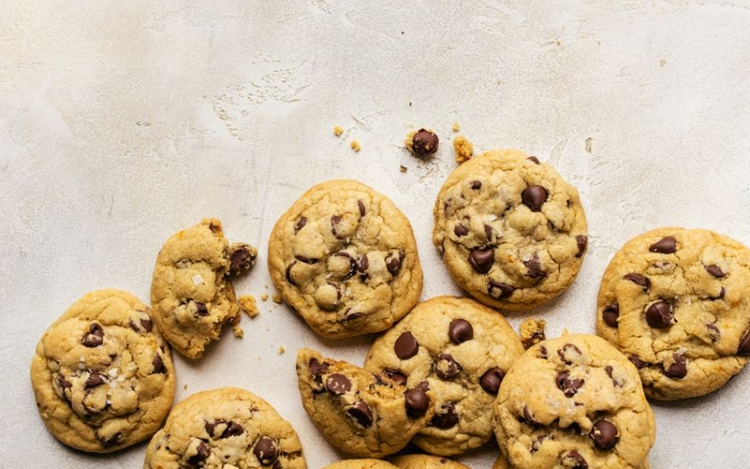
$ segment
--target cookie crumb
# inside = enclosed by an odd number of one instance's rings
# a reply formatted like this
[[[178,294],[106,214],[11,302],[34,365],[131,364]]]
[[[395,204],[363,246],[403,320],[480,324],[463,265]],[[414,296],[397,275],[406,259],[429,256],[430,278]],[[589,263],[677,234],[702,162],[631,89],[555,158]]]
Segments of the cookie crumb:
[[[414,155],[421,158],[433,155],[438,151],[439,145],[439,137],[432,131],[427,129],[421,128],[419,130],[409,132],[406,137],[404,143],[407,149]]]
[[[260,297],[261,301],[266,302],[268,300],[269,296],[267,293],[263,293]]]
[[[244,332],[242,328],[238,325],[235,325],[233,329],[233,333],[236,338],[243,338],[244,334]]]
[[[285,353],[285,348],[283,346],[279,346],[278,349],[278,354],[280,355]]]
[[[344,131],[345,130],[341,127],[337,125],[333,127],[333,132],[336,137],[338,137],[342,135]]]
[[[272,298],[272,301],[277,304],[282,304],[282,299],[279,294],[274,294]]]
[[[350,146],[351,148],[355,153],[360,151],[361,149],[361,147],[358,141],[356,140],[352,140]]]
[[[590,137],[588,137],[585,141],[585,151],[590,154],[592,151],[592,147],[593,139]]]
[[[540,342],[544,341],[546,337],[545,333],[546,321],[541,319],[537,320],[533,318],[527,318],[520,324],[520,335],[522,343],[525,349],[527,349]]]
[[[407,167],[402,165],[400,165],[400,172],[404,173],[407,172]]]
[[[660,59],[659,61],[659,65],[662,67],[664,67],[666,63],[666,60],[664,59]]]
[[[453,140],[453,144],[455,153],[455,159],[458,164],[468,161],[473,155],[473,146],[471,142],[463,136],[459,135]]]
[[[186,390],[188,389],[188,385],[186,384],[183,385],[183,390],[187,391]]]
[[[460,125],[457,121],[453,123],[453,132],[459,132],[460,130]]]
[[[258,316],[259,312],[254,295],[243,295],[238,298],[238,302],[242,311],[246,313],[249,317],[253,318]]]

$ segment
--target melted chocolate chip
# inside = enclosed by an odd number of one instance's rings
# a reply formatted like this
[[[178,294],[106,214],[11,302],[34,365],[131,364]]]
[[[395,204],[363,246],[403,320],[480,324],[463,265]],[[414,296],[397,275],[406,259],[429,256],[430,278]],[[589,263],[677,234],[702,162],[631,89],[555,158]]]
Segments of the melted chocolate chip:
[[[672,236],[667,236],[656,242],[649,247],[650,252],[666,254],[670,254],[676,252],[676,239]]]
[[[490,225],[484,224],[484,230],[486,238],[488,242],[491,242],[493,235],[493,229]]]
[[[103,342],[104,332],[101,326],[96,323],[92,323],[89,328],[89,332],[84,335],[81,342],[84,346],[88,348],[92,348],[100,346]]]
[[[719,329],[716,325],[711,323],[707,323],[706,326],[709,331],[709,334],[711,338],[714,342],[718,340],[721,336],[721,333]]]
[[[391,275],[395,277],[399,272],[401,268],[402,264],[402,260],[403,256],[402,256],[401,252],[394,252],[385,257],[386,268]]]
[[[278,442],[273,438],[266,436],[262,436],[255,445],[253,449],[253,453],[258,461],[264,466],[268,466],[274,463],[278,457]]]
[[[645,292],[650,286],[650,280],[644,276],[639,274],[633,273],[628,273],[623,278],[632,282],[642,287]]]
[[[523,421],[528,424],[534,426],[539,425],[539,422],[534,418],[529,409],[528,406],[525,406],[523,412]]]
[[[614,328],[618,328],[619,306],[616,302],[605,307],[602,313],[602,317],[605,323],[609,326]]]
[[[535,156],[531,156],[526,159],[529,160],[538,165],[540,165],[540,163],[539,159]]]
[[[416,388],[409,389],[404,393],[405,399],[405,407],[408,415],[412,417],[421,417],[426,413],[429,407],[429,399],[425,390],[418,387]]]
[[[213,438],[215,435],[215,429],[218,425],[227,423],[227,421],[223,419],[217,419],[212,422],[210,422],[206,421],[204,427],[209,436]]]
[[[350,269],[343,279],[344,280],[348,279],[355,275],[358,269],[358,264],[356,260],[352,258],[350,254],[345,251],[340,251],[333,255],[335,256],[348,258],[350,262]]]
[[[455,410],[455,404],[452,402],[447,402],[441,406],[441,412],[434,415],[431,420],[430,425],[441,429],[446,429],[454,427],[458,422],[459,418]]]
[[[57,379],[58,383],[63,390],[72,388],[72,384],[61,374],[57,374]]]
[[[321,363],[315,358],[311,358],[309,362],[309,369],[310,373],[314,376],[319,376],[326,373],[331,364],[325,362]]]
[[[117,444],[122,438],[122,433],[118,432],[114,434],[109,436],[104,436],[97,434],[96,437],[102,446],[108,447]]]
[[[311,265],[317,264],[319,260],[314,258],[310,258],[305,256],[300,255],[296,255],[295,258],[301,262]]]
[[[580,379],[570,379],[568,372],[562,371],[557,375],[556,380],[557,387],[563,392],[565,396],[569,398],[573,397],[584,384],[584,380]]]
[[[540,212],[542,206],[546,201],[548,197],[548,192],[544,187],[537,185],[532,185],[523,190],[521,195],[523,204],[527,206],[532,212]]]
[[[425,129],[420,129],[412,138],[412,149],[415,155],[422,157],[425,157],[433,154],[438,150],[439,144],[439,137],[434,133]]]
[[[564,467],[572,469],[588,469],[588,464],[580,453],[576,450],[571,450],[563,456],[563,463]]]
[[[640,357],[633,355],[632,355],[628,357],[629,361],[634,364],[636,368],[640,370],[647,366],[647,363],[643,361]]]
[[[104,375],[98,372],[91,372],[84,385],[84,389],[91,389],[99,386],[105,384],[105,379]]]
[[[418,351],[419,345],[412,333],[407,331],[401,334],[396,341],[394,345],[394,350],[398,358],[402,360],[408,359],[416,355]]]
[[[673,356],[673,363],[668,367],[661,366],[663,374],[668,377],[674,379],[680,379],[684,378],[687,374],[687,365],[685,357],[681,354],[675,353]]]
[[[545,271],[541,269],[538,257],[534,256],[533,258],[523,261],[523,264],[527,267],[528,271],[526,275],[532,278],[541,278],[547,275]]]
[[[711,275],[716,278],[721,278],[725,276],[726,275],[720,267],[716,265],[712,264],[712,265],[705,266],[706,271]]]
[[[341,322],[345,323],[353,321],[362,317],[366,314],[362,312],[352,312],[351,308],[346,311],[344,316],[341,320]]]
[[[596,448],[602,450],[612,450],[619,440],[619,432],[616,426],[610,422],[605,420],[598,420],[593,426],[589,434],[589,436],[592,440]]]
[[[671,327],[675,322],[673,309],[671,304],[664,301],[659,301],[650,305],[647,309],[645,314],[648,325],[653,328],[658,329],[665,329]]]
[[[367,256],[366,254],[361,256],[357,267],[361,277],[364,279],[368,277],[367,271],[369,267],[369,261]]]
[[[286,267],[286,278],[289,283],[296,286],[297,284],[294,280],[291,274],[291,272],[292,268],[296,265],[297,261],[294,261]]]
[[[744,356],[750,356],[750,330],[748,330],[740,342],[738,349],[738,354]]]
[[[294,226],[294,230],[295,236],[307,223],[307,218],[303,216],[300,216],[297,220]]]
[[[230,271],[234,274],[238,274],[249,270],[254,264],[255,260],[255,256],[251,254],[250,250],[248,246],[240,245],[229,255],[230,267]]]
[[[338,236],[338,225],[340,224],[341,220],[341,216],[339,215],[333,215],[331,218],[331,227],[332,233],[334,236]]]
[[[239,424],[235,422],[229,422],[229,423],[225,430],[222,432],[221,439],[238,436],[244,434],[244,428]]]
[[[462,225],[456,225],[454,229],[454,234],[458,237],[462,237],[468,234],[470,230],[466,227]]]
[[[372,413],[369,405],[363,401],[359,401],[350,408],[346,410],[347,415],[355,421],[364,428],[368,428],[372,425],[373,421]]]
[[[488,293],[490,297],[501,300],[509,298],[515,290],[514,286],[503,283],[498,283],[490,279],[488,287]]]
[[[476,272],[481,274],[485,274],[489,272],[494,262],[494,249],[487,247],[489,248],[476,248],[471,250],[468,261]]]
[[[462,370],[462,366],[449,354],[442,354],[438,356],[435,373],[441,378],[445,380],[451,379],[457,376]]]
[[[152,374],[153,373],[157,373],[166,374],[167,370],[162,358],[159,354],[156,354],[152,362],[153,370]]]
[[[199,302],[195,302],[195,305],[196,309],[195,313],[197,316],[204,317],[208,315],[209,313],[207,306],[203,303]]]
[[[364,204],[361,200],[357,200],[358,207],[360,215],[360,217],[364,217],[366,214],[366,209]]]
[[[405,386],[407,383],[407,376],[403,374],[400,370],[396,370],[389,368],[384,368],[383,373],[386,377],[390,379],[396,383]]]
[[[153,323],[151,319],[139,319],[137,323],[133,321],[130,322],[130,326],[134,331],[139,332],[151,332],[153,328]]]
[[[710,298],[713,300],[719,300],[724,299],[726,292],[725,288],[723,287],[721,287],[720,291],[718,295],[718,296]]]
[[[577,235],[576,238],[577,249],[578,249],[576,256],[578,258],[582,257],[587,247],[588,240],[587,236],[583,235]]]
[[[449,337],[452,342],[457,345],[473,339],[474,333],[472,325],[467,321],[463,319],[454,319],[449,326]]]
[[[481,181],[477,180],[473,180],[471,183],[471,187],[473,190],[477,190],[481,189],[482,185]]]
[[[192,465],[197,465],[202,462],[206,460],[210,455],[210,448],[202,440],[198,445],[196,454],[190,457],[187,462]]]
[[[350,380],[344,375],[339,373],[334,373],[327,378],[326,383],[326,388],[329,393],[336,395],[342,395],[351,390],[352,385]]]
[[[488,393],[493,394],[497,394],[503,379],[505,375],[501,369],[497,367],[493,367],[485,372],[481,377],[479,383],[483,390]]]
[[[557,351],[558,355],[563,362],[567,364],[571,364],[572,362],[569,357],[569,355],[575,355],[579,356],[583,354],[580,349],[576,345],[569,343],[567,343]]]

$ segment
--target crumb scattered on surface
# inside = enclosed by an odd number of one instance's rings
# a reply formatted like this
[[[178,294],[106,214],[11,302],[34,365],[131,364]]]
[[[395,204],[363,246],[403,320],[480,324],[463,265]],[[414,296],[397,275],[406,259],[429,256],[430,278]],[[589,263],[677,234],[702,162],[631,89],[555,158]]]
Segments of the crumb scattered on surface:
[[[183,390],[187,390],[188,389],[188,385],[186,384],[183,385]]]
[[[459,135],[453,140],[453,144],[455,153],[455,159],[458,164],[468,161],[473,155],[473,146],[471,142],[463,136]]]
[[[402,165],[400,165],[400,172],[404,173],[407,172],[407,167]]]
[[[460,130],[460,125],[457,121],[453,123],[453,132],[459,132]]]
[[[592,145],[593,141],[591,137],[588,137],[585,141],[585,150],[587,153],[591,153],[592,151]]]
[[[338,137],[342,135],[344,131],[345,130],[341,127],[337,125],[333,127],[333,132],[336,137]]]
[[[405,138],[404,142],[406,149],[415,156],[421,158],[426,158],[435,154],[439,148],[439,136],[432,130],[424,128],[421,128],[415,131],[410,131]]]
[[[233,329],[233,333],[236,338],[243,338],[244,334],[244,332],[242,328],[238,325],[235,325]]]
[[[666,60],[664,59],[660,59],[659,61],[659,65],[662,67],[664,67],[666,63]]]
[[[546,321],[541,319],[537,320],[533,318],[527,318],[520,324],[520,335],[522,343],[525,349],[527,349],[540,342],[544,341],[546,337],[545,333]]]
[[[361,149],[361,147],[358,141],[356,140],[352,140],[350,146],[353,151],[354,149],[354,152],[359,152]]]
[[[252,318],[258,316],[259,312],[254,295],[243,295],[238,298],[238,302],[242,311]]]
[[[266,301],[268,300],[269,295],[267,293],[263,293],[260,297],[261,301],[265,302]]]
[[[277,304],[282,304],[282,299],[279,294],[274,294],[272,298],[272,301]]]
[[[280,355],[285,353],[285,348],[283,346],[279,346],[278,349],[278,354]]]

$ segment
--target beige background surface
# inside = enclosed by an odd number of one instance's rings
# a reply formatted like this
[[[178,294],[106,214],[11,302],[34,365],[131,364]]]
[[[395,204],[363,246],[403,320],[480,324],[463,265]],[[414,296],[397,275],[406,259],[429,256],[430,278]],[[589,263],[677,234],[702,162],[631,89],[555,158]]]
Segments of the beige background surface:
[[[565,329],[591,333],[599,278],[609,258],[625,240],[645,230],[666,225],[712,228],[750,244],[750,4],[743,1],[474,1],[470,2],[234,1],[15,1],[0,4],[0,352],[3,379],[0,418],[0,468],[141,468],[144,445],[104,458],[68,451],[49,436],[36,413],[27,373],[35,344],[47,326],[84,292],[104,287],[122,288],[147,300],[154,259],[165,238],[208,215],[222,218],[228,237],[260,246],[260,266],[236,285],[238,293],[272,293],[265,266],[267,237],[276,218],[310,185],[330,178],[353,177],[389,195],[413,222],[425,271],[424,298],[457,292],[430,241],[431,207],[443,179],[453,168],[451,126],[456,120],[478,149],[518,147],[555,165],[580,191],[590,219],[590,251],[578,280],[564,297],[535,313],[547,319],[551,336]],[[177,357],[179,399],[199,390],[228,385],[244,386],[270,401],[300,432],[311,469],[317,469],[339,457],[312,426],[299,401],[293,367],[295,351],[304,344],[361,364],[369,338],[334,343],[317,338],[289,310],[268,301],[257,320],[243,319],[244,340],[227,335],[201,362],[189,363]],[[746,371],[713,396],[678,404],[655,406],[659,432],[652,457],[654,469],[745,468],[750,460],[750,420],[746,419],[750,374]],[[434,127],[444,142],[436,158],[422,163],[407,155],[400,144],[412,126]],[[475,469],[490,467],[496,450],[492,446],[462,459]],[[357,155],[347,147],[354,138],[363,148]],[[346,132],[335,139],[330,129],[338,123]],[[514,325],[528,314],[512,315]]]

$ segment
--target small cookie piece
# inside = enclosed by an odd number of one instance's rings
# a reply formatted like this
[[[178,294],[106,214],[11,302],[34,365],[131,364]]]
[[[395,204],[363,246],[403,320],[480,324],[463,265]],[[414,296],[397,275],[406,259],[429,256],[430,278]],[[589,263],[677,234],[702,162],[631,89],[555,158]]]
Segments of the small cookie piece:
[[[391,463],[400,469],[470,469],[460,463],[446,458],[423,454],[410,454],[395,457],[390,459]]]
[[[385,330],[409,311],[418,301],[422,288],[422,273],[415,241],[409,221],[389,199],[361,183],[349,180],[334,180],[317,185],[305,193],[277,222],[270,236],[268,266],[274,285],[285,302],[301,315],[312,329],[322,336],[338,339]]]
[[[412,387],[426,381],[435,395],[435,415],[427,426],[411,440],[424,451],[443,456],[455,455],[480,446],[492,437],[492,414],[486,410],[495,399],[503,378],[514,362],[524,351],[520,339],[502,315],[471,299],[443,296],[431,299],[418,305],[400,322],[375,340],[368,353],[365,368],[384,375],[394,382]]]
[[[220,339],[222,325],[235,324],[239,319],[239,308],[236,303],[234,290],[228,276],[242,273],[251,268],[257,255],[255,248],[243,243],[236,243],[230,247],[222,232],[221,221],[214,219],[204,219],[200,224],[176,233],[167,240],[158,255],[152,281],[151,294],[154,321],[175,350],[192,359],[201,357],[209,343]]]
[[[242,311],[246,313],[249,317],[254,318],[258,316],[259,312],[255,298],[253,295],[243,295],[238,298],[238,302],[240,307]]]
[[[434,397],[426,383],[419,383],[411,388],[345,362],[325,358],[313,350],[301,348],[297,357],[297,371],[299,387],[304,407],[316,426],[330,443],[341,450],[359,457],[382,457],[397,452],[407,445],[410,439],[425,426],[433,414]]]
[[[454,138],[453,143],[455,156],[455,160],[459,165],[469,160],[473,155],[473,145],[466,137],[462,136],[458,136]]]
[[[325,467],[324,469],[396,469],[396,467],[389,462],[377,459],[354,459],[350,460],[343,460]]]
[[[630,240],[615,254],[603,276],[598,298],[597,333],[615,345],[638,366],[647,396],[654,399],[671,400],[700,396],[717,390],[744,367],[750,354],[750,250],[739,242],[709,230],[667,227],[647,232]]]
[[[545,340],[546,340],[545,329],[546,325],[546,321],[542,319],[527,318],[520,324],[520,337],[524,348],[527,349]]]
[[[512,311],[530,309],[545,303],[565,291],[577,276],[587,247],[587,226],[584,212],[577,190],[563,180],[552,167],[517,150],[488,151],[462,164],[448,178],[440,190],[434,209],[433,242],[440,250],[454,280],[465,290],[481,302],[493,307]]]
[[[257,396],[243,389],[227,387],[193,394],[175,406],[162,429],[154,435],[147,448],[144,469],[178,469],[196,467],[223,469],[267,468],[272,469],[306,469],[306,463],[299,438],[290,424],[280,416],[272,406]]]
[[[638,371],[630,361],[605,340],[593,335],[569,335],[542,342],[532,347],[518,360],[502,382],[498,398],[494,405],[495,415],[494,430],[502,452],[515,469],[576,468],[599,469],[637,469],[644,463],[655,438],[655,425],[653,413],[644,395]]]
[[[56,321],[48,328],[37,346],[31,369],[31,381],[40,415],[49,431],[64,444],[83,451],[101,453],[112,452],[135,444],[149,437],[158,430],[172,403],[175,384],[175,374],[169,348],[152,321],[148,307],[128,292],[109,289],[92,292],[77,301]]]

